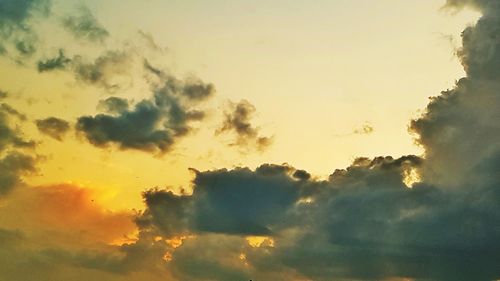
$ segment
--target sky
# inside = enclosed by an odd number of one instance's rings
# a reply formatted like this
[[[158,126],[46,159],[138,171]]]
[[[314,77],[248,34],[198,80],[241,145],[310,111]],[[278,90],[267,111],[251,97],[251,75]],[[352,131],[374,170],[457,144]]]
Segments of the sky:
[[[500,2],[496,0],[434,0],[408,1],[386,0],[285,1],[69,0],[0,0],[0,280],[187,280],[500,280],[500,199],[500,97]]]

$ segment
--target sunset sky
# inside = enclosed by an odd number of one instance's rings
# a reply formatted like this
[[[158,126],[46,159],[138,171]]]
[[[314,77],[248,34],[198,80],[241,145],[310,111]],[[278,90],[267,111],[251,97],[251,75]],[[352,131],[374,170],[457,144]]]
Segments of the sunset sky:
[[[249,1],[147,0],[0,0],[0,280],[220,281],[259,280],[500,280],[500,0],[413,0]]]

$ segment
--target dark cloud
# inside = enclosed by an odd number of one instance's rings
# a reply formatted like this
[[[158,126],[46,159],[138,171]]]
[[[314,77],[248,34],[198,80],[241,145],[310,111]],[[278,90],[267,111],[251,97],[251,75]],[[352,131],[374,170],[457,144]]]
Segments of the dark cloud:
[[[422,183],[409,188],[403,182],[406,169],[417,168],[423,164],[422,159],[414,156],[406,156],[401,158],[379,157],[374,159],[360,158],[345,170],[337,170],[328,181],[319,181],[295,177],[298,171],[288,166],[265,165],[254,171],[243,169],[197,172],[192,195],[175,195],[166,191],[152,190],[144,194],[148,208],[140,220],[142,229],[153,229],[165,237],[194,234],[202,241],[212,233],[229,236],[218,237],[220,255],[197,255],[197,264],[224,264],[223,255],[239,252],[245,253],[248,266],[235,271],[244,276],[255,274],[274,274],[294,269],[303,278],[315,280],[349,279],[358,280],[382,280],[393,277],[410,278],[426,280],[496,280],[500,275],[500,271],[495,263],[500,257],[495,241],[500,238],[500,231],[496,226],[500,213],[497,186],[499,180],[485,183],[470,190],[465,186],[458,190],[448,190]],[[276,241],[274,246],[251,249],[245,248],[246,242],[240,241],[235,246],[236,250],[227,250],[222,247],[236,236],[260,235],[269,236]],[[196,242],[188,240],[172,255],[174,265],[181,269],[185,266],[183,254],[195,259],[189,245]],[[215,274],[214,279],[222,280],[228,274],[207,268],[192,280],[203,280],[203,276]],[[495,157],[491,161],[498,165],[500,157]],[[184,267],[184,275],[194,274]],[[235,265],[226,265],[224,269],[228,270]]]
[[[220,134],[230,132],[236,133],[236,141],[230,145],[234,145],[244,147],[255,146],[257,150],[262,151],[269,147],[272,143],[272,137],[263,137],[258,135],[260,130],[258,127],[254,127],[251,122],[252,117],[256,110],[256,109],[251,103],[246,100],[242,100],[236,104],[231,102],[228,109],[225,113],[225,118],[222,125],[216,130],[216,134]]]
[[[49,8],[50,1],[46,0],[0,0],[0,29],[2,37],[9,37],[14,32],[19,29],[28,29],[27,22],[33,15],[34,13],[42,11],[43,12],[47,12]]]
[[[48,71],[61,69],[65,69],[71,61],[71,59],[67,58],[64,53],[64,49],[60,49],[57,56],[55,57],[44,60],[39,60],[37,66],[39,72],[44,72]]]
[[[12,189],[21,183],[21,176],[35,171],[35,159],[30,156],[17,152],[13,152],[8,154],[4,157],[0,159],[0,196],[4,196],[13,190]]]
[[[9,115],[17,117],[19,120],[24,121],[27,119],[26,115],[21,113],[20,112],[9,105],[5,103],[1,103],[3,104],[0,104],[0,111],[2,111],[5,113],[9,114]]]
[[[57,140],[62,141],[64,137],[70,129],[70,123],[62,119],[54,117],[48,117],[48,118],[36,120],[35,123],[39,131],[46,135],[51,137]]]
[[[10,193],[13,188],[21,183],[21,177],[28,173],[34,172],[35,168],[35,159],[32,157],[16,150],[20,149],[33,148],[35,145],[34,141],[24,139],[21,131],[17,128],[13,128],[10,117],[13,116],[24,121],[26,118],[24,115],[5,103],[0,105],[0,196],[4,196],[9,193]]]
[[[116,144],[122,149],[134,149],[163,154],[170,150],[177,139],[189,133],[192,129],[190,122],[203,119],[203,112],[194,106],[212,96],[214,92],[213,86],[207,85],[202,86],[203,82],[197,80],[194,82],[190,80],[182,81],[175,78],[161,73],[160,83],[152,86],[153,97],[139,102],[131,109],[125,109],[113,115],[105,114],[99,114],[95,116],[84,116],[79,118],[77,124],[77,130],[84,134],[87,140],[96,146],[102,147],[112,144]],[[108,107],[112,102],[115,106],[118,100],[112,99],[104,102]],[[193,88],[196,88],[195,92],[206,91],[202,93],[193,94]]]
[[[126,76],[127,72],[130,68],[131,60],[130,54],[124,51],[108,51],[98,57],[92,62],[86,62],[83,58],[78,56],[73,58],[72,69],[74,72],[77,79],[83,82],[101,87],[111,92],[115,91],[121,88],[120,82],[116,80],[121,76]]]
[[[292,178],[291,173],[298,171],[288,166],[266,164],[258,168],[255,172],[245,168],[241,168],[233,170],[220,170],[203,172],[195,171],[194,190],[192,195],[175,195],[169,191],[153,190],[144,193],[144,199],[148,209],[140,220],[145,225],[156,226],[164,236],[173,236],[186,233],[186,231],[247,235],[271,235],[288,209],[300,198],[301,186],[306,183]]]
[[[4,91],[0,90],[0,99],[3,99],[8,97],[8,93]]]
[[[95,59],[90,59],[80,55],[76,55],[71,57],[67,57],[63,49],[60,49],[58,55],[52,58],[43,60],[39,60],[37,64],[39,72],[46,72],[58,70],[66,70],[74,75],[77,80],[86,84],[96,86],[104,89],[109,92],[113,93],[131,84],[132,79],[129,74],[130,68],[132,67],[134,56],[131,52],[124,50],[120,50],[106,51],[102,53]]]
[[[67,30],[71,32],[74,37],[78,39],[84,39],[93,42],[98,42],[102,43],[109,35],[109,33],[98,21],[88,8],[81,8],[80,10],[81,14],[77,16],[69,16],[63,19],[63,25]]]
[[[16,148],[31,148],[35,146],[35,144],[33,141],[25,140],[21,133],[19,129],[13,128],[11,123],[10,116],[16,117],[24,121],[26,118],[23,114],[19,112],[7,104],[3,103],[4,104],[0,104],[0,152],[10,146]]]
[[[9,45],[12,45],[15,50],[22,56],[28,56],[33,54],[36,50],[36,44],[38,40],[36,34],[32,31],[31,20],[32,18],[38,15],[47,15],[50,7],[50,0],[0,0],[0,38],[2,38],[2,42],[0,44],[0,54],[4,55],[8,53]]]

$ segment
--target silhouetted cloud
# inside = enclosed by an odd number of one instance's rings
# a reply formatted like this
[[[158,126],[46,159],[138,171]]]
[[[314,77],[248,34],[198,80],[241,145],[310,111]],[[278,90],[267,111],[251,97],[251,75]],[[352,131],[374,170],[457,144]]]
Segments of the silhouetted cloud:
[[[30,20],[36,15],[46,15],[48,14],[51,2],[50,0],[0,0],[0,37],[2,41],[0,44],[0,55],[6,55],[9,51],[9,43],[22,56],[27,56],[31,55],[36,51],[37,35],[33,32]]]
[[[260,128],[252,126],[251,121],[252,117],[256,110],[256,109],[251,103],[246,100],[242,100],[236,104],[231,102],[225,114],[225,118],[222,125],[216,130],[216,134],[220,134],[228,132],[234,132],[236,135],[236,141],[230,145],[242,147],[256,147],[258,151],[262,151],[269,147],[272,143],[272,137],[264,137],[259,135]]]
[[[21,183],[20,177],[26,173],[30,173],[35,171],[35,165],[36,161],[33,157],[17,152],[11,152],[4,157],[0,159],[0,196],[3,196],[9,193],[13,188]]]
[[[177,139],[186,135],[191,131],[190,122],[203,119],[203,112],[194,106],[212,96],[214,92],[214,86],[198,80],[190,80],[182,81],[161,72],[156,72],[160,82],[152,86],[153,97],[138,102],[132,109],[125,108],[113,115],[105,114],[99,114],[95,116],[84,116],[79,118],[77,122],[77,130],[83,133],[89,142],[99,147],[104,147],[110,144],[115,144],[122,149],[134,149],[163,154],[170,150]],[[116,99],[108,100],[104,102],[106,106],[124,102]]]
[[[62,141],[64,137],[70,129],[70,123],[62,119],[54,117],[48,117],[48,118],[36,120],[35,123],[39,131],[46,135],[47,135],[57,140]]]
[[[39,60],[37,64],[38,72],[42,72],[60,69],[65,69],[70,62],[71,62],[71,59],[67,58],[64,53],[64,49],[59,49],[58,55],[55,57],[49,59],[43,60]]]
[[[0,152],[9,146],[13,146],[15,148],[31,148],[35,146],[35,144],[33,141],[25,140],[21,133],[19,129],[13,127],[11,123],[10,116],[13,116],[22,120],[24,120],[27,118],[23,114],[19,112],[7,104],[3,103],[0,106]]]
[[[95,17],[88,8],[80,8],[81,15],[75,16],[71,15],[63,19],[63,25],[66,29],[72,33],[75,38],[80,39],[84,39],[93,42],[103,42],[109,36],[109,32],[99,23]]]
[[[88,62],[81,57],[75,57],[72,64],[75,75],[77,79],[83,82],[101,87],[111,92],[115,91],[120,89],[121,85],[114,80],[115,77],[126,74],[131,64],[131,56],[125,51],[107,51],[92,62]]]

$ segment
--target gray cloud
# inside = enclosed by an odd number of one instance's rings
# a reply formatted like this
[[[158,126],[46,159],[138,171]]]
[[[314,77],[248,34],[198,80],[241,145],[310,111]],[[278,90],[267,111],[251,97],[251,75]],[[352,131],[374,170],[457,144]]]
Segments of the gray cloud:
[[[95,17],[88,8],[81,8],[80,10],[81,14],[77,16],[69,16],[63,19],[63,25],[67,30],[71,32],[74,37],[78,39],[84,39],[93,42],[103,42],[109,36],[109,32],[99,23]]]
[[[498,92],[500,85],[500,73],[497,68],[500,63],[500,34],[499,30],[500,14],[500,9],[497,1],[474,1],[448,1],[448,7],[461,7],[465,5],[472,5],[482,11],[483,15],[475,25],[467,27],[462,34],[462,48],[457,52],[468,76],[458,81],[455,88],[443,92],[440,96],[433,98],[427,107],[426,112],[422,117],[411,122],[410,129],[418,135],[418,141],[426,150],[427,165],[424,174],[426,180],[450,186],[459,184],[472,176],[471,171],[475,166],[480,165],[481,161],[500,150],[500,110],[500,96]]]
[[[126,74],[131,64],[131,57],[126,51],[108,51],[101,55],[92,62],[86,62],[83,58],[78,56],[73,59],[73,70],[77,79],[83,82],[101,87],[111,92],[120,89],[121,85],[112,79],[118,76]]]
[[[35,171],[35,166],[36,160],[32,157],[21,153],[15,152],[11,152],[4,157],[0,159],[0,196],[4,196],[13,190],[12,189],[21,183],[21,176]]]
[[[48,136],[57,140],[62,141],[64,137],[70,129],[70,123],[62,119],[54,117],[48,117],[48,118],[36,120],[35,123],[39,131]]]
[[[12,191],[14,187],[21,183],[21,176],[28,173],[34,172],[35,168],[35,159],[32,157],[16,150],[21,149],[32,148],[35,146],[35,142],[30,140],[25,140],[20,130],[12,127],[11,120],[11,115],[22,120],[27,119],[24,115],[8,105],[4,103],[0,105],[0,196],[4,196]]]
[[[0,152],[10,146],[17,148],[32,148],[36,145],[33,141],[25,140],[19,130],[11,127],[10,116],[16,117],[24,121],[26,118],[23,114],[19,112],[7,104],[3,103],[4,104],[0,104]]]
[[[374,159],[360,158],[345,170],[336,170],[327,182],[294,177],[298,171],[288,166],[264,165],[254,171],[243,169],[197,172],[192,195],[174,195],[166,191],[154,190],[144,193],[148,208],[139,221],[143,229],[153,231],[165,237],[194,234],[202,241],[215,232],[222,236],[218,236],[220,254],[204,256],[190,249],[190,241],[173,253],[173,264],[187,276],[195,272],[189,270],[184,262],[174,259],[198,258],[197,264],[220,264],[225,260],[221,255],[244,252],[248,266],[237,270],[240,276],[271,275],[292,270],[297,271],[295,276],[315,280],[349,279],[360,280],[381,280],[393,277],[402,277],[426,280],[494,280],[500,276],[500,271],[494,262],[500,258],[499,250],[495,243],[500,237],[500,231],[494,226],[500,217],[497,185],[500,180],[486,181],[471,190],[465,185],[456,190],[448,190],[422,183],[408,189],[403,182],[406,169],[417,168],[423,164],[423,160],[412,155],[400,158],[380,157]],[[272,237],[276,243],[273,247],[247,248],[245,241],[237,242],[235,250],[226,250],[221,245],[235,241],[235,236],[264,235]],[[227,273],[207,267],[192,280],[201,280],[208,275],[219,280],[227,277]],[[500,163],[499,157],[493,157],[487,166],[491,168]],[[481,175],[487,175],[491,172],[482,170]],[[272,280],[290,280],[283,277]]]
[[[52,70],[65,69],[71,61],[71,59],[66,57],[63,49],[59,49],[58,54],[56,57],[51,58],[44,60],[39,60],[37,64],[38,71],[41,72],[51,71]]]
[[[165,75],[161,72],[154,72],[160,79],[160,83],[152,86],[153,96],[136,103],[133,109],[120,108],[123,110],[114,115],[104,114],[99,114],[95,116],[84,116],[79,118],[77,122],[77,130],[84,134],[87,140],[96,146],[102,147],[112,144],[116,144],[122,149],[134,149],[163,154],[169,151],[178,138],[185,136],[192,130],[190,123],[203,118],[203,112],[194,106],[213,95],[214,89],[211,84],[205,84],[199,80],[193,81],[189,80],[181,81],[171,76]],[[104,102],[108,107],[111,102],[115,105],[118,100],[113,99]]]
[[[252,117],[256,110],[256,109],[251,103],[246,100],[242,100],[237,103],[230,103],[229,107],[225,113],[225,118],[222,125],[216,131],[216,135],[224,133],[231,132],[236,133],[236,141],[230,145],[245,147],[253,146],[257,148],[257,150],[262,151],[269,147],[272,143],[272,137],[264,137],[259,135],[260,128],[252,126],[251,121]]]
[[[33,54],[36,51],[37,35],[33,32],[30,20],[37,15],[47,15],[49,12],[51,2],[48,0],[0,0],[0,37],[3,41],[0,45],[0,54],[6,55],[9,51],[9,44],[13,46],[17,53],[23,56],[28,56]]]

